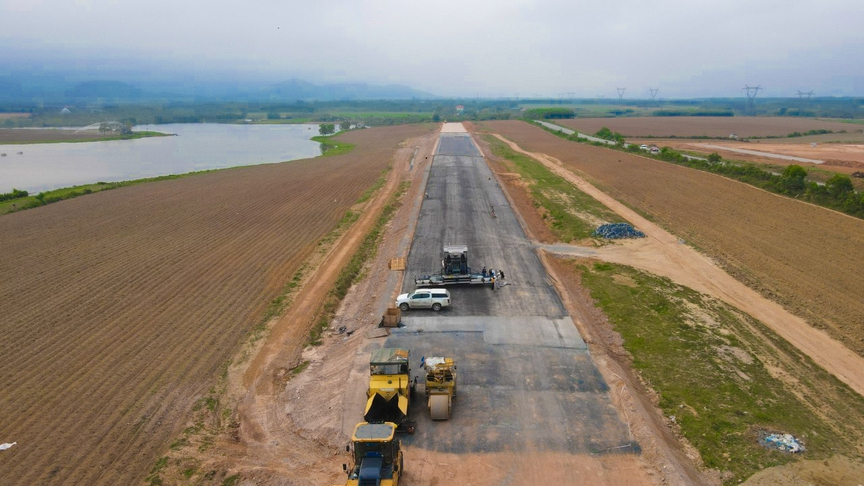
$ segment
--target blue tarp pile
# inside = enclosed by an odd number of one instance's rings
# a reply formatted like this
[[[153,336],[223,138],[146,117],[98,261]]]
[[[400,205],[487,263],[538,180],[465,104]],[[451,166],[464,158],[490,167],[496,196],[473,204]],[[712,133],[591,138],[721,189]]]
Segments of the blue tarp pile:
[[[594,231],[593,235],[609,239],[638,238],[646,237],[644,233],[635,229],[629,223],[614,223],[612,224],[605,224],[599,227]]]
[[[803,452],[805,449],[804,445],[796,438],[790,434],[771,434],[764,437],[764,445],[770,448],[774,448],[781,451],[793,453]]]

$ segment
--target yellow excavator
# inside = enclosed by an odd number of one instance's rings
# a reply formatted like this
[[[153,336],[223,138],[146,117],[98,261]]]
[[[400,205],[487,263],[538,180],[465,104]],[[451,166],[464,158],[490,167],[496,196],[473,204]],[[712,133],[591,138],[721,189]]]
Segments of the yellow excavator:
[[[408,419],[409,400],[414,391],[415,383],[410,380],[409,350],[394,348],[383,348],[373,352],[370,359],[370,379],[364,418],[369,423],[383,423],[387,422],[396,423],[400,430],[414,433],[414,425]]]
[[[401,450],[401,443],[395,436],[397,424],[390,422],[372,424],[364,422],[356,425],[352,438],[352,444],[345,448],[350,452],[353,445],[353,461],[352,465],[342,464],[348,476],[346,486],[398,486],[403,473],[403,454]]]
[[[430,414],[432,420],[448,420],[452,412],[452,402],[456,395],[456,367],[453,358],[437,357],[425,357],[422,362],[426,374],[425,393]]]

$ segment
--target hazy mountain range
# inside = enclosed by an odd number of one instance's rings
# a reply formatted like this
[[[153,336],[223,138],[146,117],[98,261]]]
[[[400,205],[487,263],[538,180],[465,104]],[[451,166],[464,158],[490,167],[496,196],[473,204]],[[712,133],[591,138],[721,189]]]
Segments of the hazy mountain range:
[[[316,84],[296,79],[268,85],[251,82],[240,83],[233,81],[158,81],[144,81],[140,83],[105,80],[75,80],[59,74],[11,74],[0,77],[0,103],[28,104],[33,103],[66,104],[171,101],[223,102],[230,101],[270,101],[274,102],[360,100],[433,99],[438,96],[401,85],[373,85],[362,83]]]

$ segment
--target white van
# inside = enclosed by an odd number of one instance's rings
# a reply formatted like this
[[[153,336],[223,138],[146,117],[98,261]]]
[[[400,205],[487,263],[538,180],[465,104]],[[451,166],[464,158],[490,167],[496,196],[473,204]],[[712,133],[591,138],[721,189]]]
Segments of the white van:
[[[444,307],[450,306],[450,294],[448,290],[441,288],[425,288],[423,289],[418,289],[413,292],[399,295],[396,300],[396,304],[403,311],[418,308],[430,308],[435,311],[439,311]]]

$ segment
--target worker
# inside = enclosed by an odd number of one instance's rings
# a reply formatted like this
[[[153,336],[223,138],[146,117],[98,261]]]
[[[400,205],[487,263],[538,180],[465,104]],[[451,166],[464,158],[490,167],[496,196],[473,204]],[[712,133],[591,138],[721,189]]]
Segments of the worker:
[[[503,271],[504,270],[499,270],[499,276],[501,280],[505,280],[505,275]]]
[[[485,266],[484,266],[481,273],[482,273],[483,277],[486,277],[487,275],[487,270]]]

